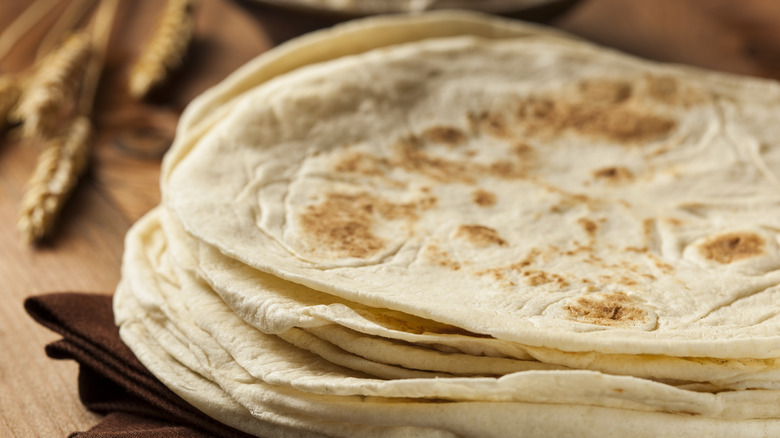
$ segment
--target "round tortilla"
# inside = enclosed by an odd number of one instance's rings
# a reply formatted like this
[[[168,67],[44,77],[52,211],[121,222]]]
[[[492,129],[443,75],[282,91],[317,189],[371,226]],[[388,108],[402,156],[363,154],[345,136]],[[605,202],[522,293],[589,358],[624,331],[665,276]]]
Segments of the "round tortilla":
[[[778,293],[778,171],[780,152],[770,144],[776,133],[768,115],[780,92],[775,84],[655,65],[580,43],[543,37],[489,40],[470,37],[430,39],[390,47],[299,69],[246,92],[170,171],[165,200],[189,233],[255,269],[367,306],[387,308],[521,344],[577,352],[764,359],[780,356],[777,313],[770,308]]]

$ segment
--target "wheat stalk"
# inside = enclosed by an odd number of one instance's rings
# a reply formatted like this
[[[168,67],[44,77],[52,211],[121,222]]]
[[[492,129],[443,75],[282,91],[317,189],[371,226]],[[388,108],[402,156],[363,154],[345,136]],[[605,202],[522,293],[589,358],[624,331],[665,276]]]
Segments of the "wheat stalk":
[[[90,34],[84,30],[72,35],[60,46],[41,61],[32,74],[23,92],[17,107],[15,116],[20,120],[24,121],[23,131],[25,136],[44,136],[50,133],[54,125],[69,108],[68,105],[74,105],[84,75],[84,71],[89,61],[92,51],[92,44]]]
[[[29,243],[38,242],[49,233],[58,214],[87,164],[92,130],[92,125],[87,117],[78,116],[70,120],[63,135],[49,140],[39,157],[33,174],[28,184],[28,188],[22,199],[21,208],[17,223],[17,227],[23,239]]]
[[[159,22],[155,32],[146,45],[142,53],[133,66],[130,74],[129,85],[130,94],[139,99],[143,97],[153,88],[166,79],[168,73],[180,65],[193,34],[194,28],[194,21],[192,12],[193,6],[193,0],[168,0],[168,4]]]
[[[56,4],[59,0],[38,0],[33,2],[7,27],[0,34],[0,58],[5,57],[24,34],[26,33],[46,15]]]
[[[94,5],[96,0],[71,0],[68,4],[66,8],[41,40],[37,49],[35,59],[38,60],[43,58],[55,48],[62,38],[65,35],[72,29],[76,28],[78,24],[87,14]]]

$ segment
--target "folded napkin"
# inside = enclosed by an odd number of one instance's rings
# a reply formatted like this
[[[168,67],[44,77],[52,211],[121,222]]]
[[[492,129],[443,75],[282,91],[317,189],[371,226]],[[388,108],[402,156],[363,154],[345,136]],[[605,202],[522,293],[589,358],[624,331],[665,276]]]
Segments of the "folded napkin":
[[[78,386],[82,403],[89,409],[106,415],[98,425],[88,431],[72,433],[71,437],[88,438],[141,438],[174,437],[198,438],[215,437],[237,438],[250,436],[214,420],[194,408],[163,385],[142,365],[120,339],[112,311],[111,296],[79,293],[57,293],[30,297],[25,300],[25,309],[37,322],[63,336],[63,339],[47,345],[45,350],[48,356],[55,359],[74,359],[80,364]]]

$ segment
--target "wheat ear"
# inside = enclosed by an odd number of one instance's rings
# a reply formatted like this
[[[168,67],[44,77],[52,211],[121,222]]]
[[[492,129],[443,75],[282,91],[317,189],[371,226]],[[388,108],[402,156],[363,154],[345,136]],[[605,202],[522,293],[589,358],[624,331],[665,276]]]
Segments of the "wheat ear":
[[[143,97],[153,88],[165,80],[169,72],[179,66],[190,42],[194,31],[193,0],[168,0],[168,4],[159,22],[155,32],[147,43],[142,53],[132,67],[129,82],[129,89],[132,96],[139,99]]]
[[[25,136],[42,136],[48,135],[64,113],[69,109],[68,105],[74,105],[78,95],[78,91],[84,76],[84,71],[91,55],[92,49],[91,38],[89,32],[81,31],[70,36],[54,51],[42,59],[30,77],[18,104],[15,115],[20,120],[24,122],[23,131]]]
[[[22,199],[21,208],[17,223],[17,227],[23,239],[29,243],[36,243],[48,234],[58,214],[87,164],[93,128],[88,118],[83,116],[77,116],[70,121],[63,135],[49,140],[39,158],[25,194]]]

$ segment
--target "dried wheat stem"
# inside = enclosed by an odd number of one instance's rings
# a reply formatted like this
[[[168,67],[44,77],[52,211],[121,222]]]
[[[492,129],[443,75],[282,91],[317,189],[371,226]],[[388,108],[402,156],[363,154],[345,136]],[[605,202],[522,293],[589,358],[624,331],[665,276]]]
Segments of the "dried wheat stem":
[[[192,37],[194,29],[193,4],[193,0],[168,0],[168,5],[159,22],[155,32],[148,42],[142,53],[133,66],[130,74],[129,87],[130,93],[135,97],[140,99],[144,96],[153,88],[165,80],[168,73],[179,66]]]
[[[59,41],[82,20],[93,6],[96,0],[72,0],[54,24],[43,38],[38,46],[36,53],[36,60],[41,59],[54,49]]]
[[[18,40],[31,28],[46,15],[59,0],[37,0],[25,9],[0,35],[0,58],[3,58],[13,47]]]
[[[88,32],[82,31],[72,35],[59,47],[43,59],[32,74],[20,99],[16,112],[16,117],[24,122],[23,132],[27,136],[50,134],[52,128],[67,111],[72,109],[84,76],[84,70],[89,60],[92,50],[91,38]]]
[[[39,157],[33,175],[28,184],[28,188],[22,199],[21,210],[18,218],[17,227],[23,239],[29,243],[38,242],[49,233],[58,214],[87,164],[92,133],[92,125],[87,117],[79,116],[72,119],[68,125],[64,135],[49,140]]]
[[[84,69],[84,78],[78,105],[77,113],[85,116],[91,113],[104,65],[109,46],[113,24],[120,4],[120,0],[102,0],[95,15],[92,25],[92,49],[93,53],[88,66]]]

